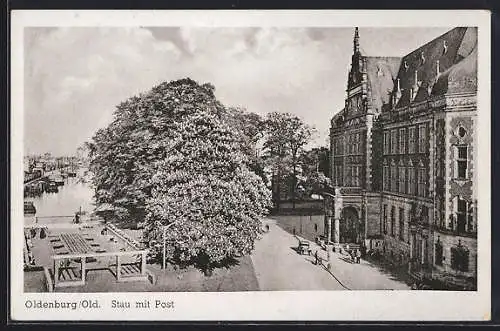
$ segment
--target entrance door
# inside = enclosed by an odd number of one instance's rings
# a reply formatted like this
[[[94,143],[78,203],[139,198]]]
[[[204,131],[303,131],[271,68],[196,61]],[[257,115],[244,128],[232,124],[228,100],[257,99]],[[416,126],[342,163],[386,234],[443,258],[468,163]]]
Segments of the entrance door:
[[[347,243],[354,243],[361,244],[363,237],[363,228],[360,221],[357,210],[352,207],[345,207],[342,212],[342,225],[340,230],[342,242]]]

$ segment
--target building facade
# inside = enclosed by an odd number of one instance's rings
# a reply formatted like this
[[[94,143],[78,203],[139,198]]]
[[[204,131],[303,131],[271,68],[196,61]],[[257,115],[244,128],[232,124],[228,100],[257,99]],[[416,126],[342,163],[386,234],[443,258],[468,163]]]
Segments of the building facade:
[[[403,57],[372,57],[361,54],[359,33],[357,27],[354,34],[352,62],[348,77],[345,107],[332,118],[330,134],[331,152],[331,179],[335,187],[330,216],[326,217],[325,234],[334,244],[351,243],[363,245],[370,250],[377,250],[387,259],[418,277],[426,276],[452,284],[475,284],[477,272],[477,186],[475,174],[476,162],[477,28],[456,28],[422,46]]]

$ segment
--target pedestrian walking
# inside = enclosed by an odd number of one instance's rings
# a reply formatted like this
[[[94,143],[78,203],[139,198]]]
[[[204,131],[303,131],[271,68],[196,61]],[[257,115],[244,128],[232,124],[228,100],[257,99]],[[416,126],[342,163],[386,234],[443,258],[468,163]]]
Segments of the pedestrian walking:
[[[361,251],[358,249],[356,252],[356,261],[359,265],[361,256]]]
[[[315,263],[317,266],[319,261],[318,260],[318,252],[316,249],[315,254]]]

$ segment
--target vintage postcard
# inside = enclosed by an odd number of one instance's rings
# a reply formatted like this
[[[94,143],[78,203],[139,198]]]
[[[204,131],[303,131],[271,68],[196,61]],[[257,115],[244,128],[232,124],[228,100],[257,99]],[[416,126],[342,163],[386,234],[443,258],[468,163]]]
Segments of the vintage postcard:
[[[484,321],[490,319],[490,13],[482,11],[13,11],[11,35],[11,245],[10,256],[11,316],[13,320],[246,320]]]

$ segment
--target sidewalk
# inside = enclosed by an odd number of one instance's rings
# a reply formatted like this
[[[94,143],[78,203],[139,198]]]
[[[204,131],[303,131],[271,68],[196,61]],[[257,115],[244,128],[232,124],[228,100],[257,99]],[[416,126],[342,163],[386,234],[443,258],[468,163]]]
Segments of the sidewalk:
[[[349,255],[335,252],[330,252],[330,261],[331,267],[330,274],[348,289],[353,290],[411,290],[410,286],[395,278],[390,274],[385,272],[379,267],[361,258],[360,264],[352,263]],[[321,257],[323,269],[327,272],[327,252],[314,242],[311,242],[312,256],[305,259],[315,260],[314,254],[317,250],[319,258]],[[307,240],[296,235],[297,240]]]

